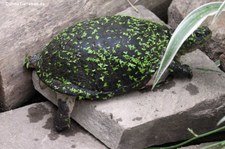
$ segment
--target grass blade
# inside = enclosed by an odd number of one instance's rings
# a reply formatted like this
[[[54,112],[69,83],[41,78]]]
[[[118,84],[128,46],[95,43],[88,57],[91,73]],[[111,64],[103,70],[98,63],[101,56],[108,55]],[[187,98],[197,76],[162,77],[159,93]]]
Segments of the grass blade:
[[[225,126],[218,128],[211,131],[207,132],[203,134],[201,134],[197,136],[185,141],[175,145],[167,147],[149,147],[145,149],[176,149],[188,144],[198,139],[203,138],[209,136],[213,134],[216,134],[217,133],[225,130]],[[221,142],[221,144],[222,146],[224,142]]]
[[[217,126],[223,123],[224,121],[225,123],[225,115],[217,124]]]
[[[216,14],[213,18],[212,24],[215,23],[219,16],[225,8],[225,0],[221,5]]]
[[[224,149],[225,144],[225,140],[220,142],[218,142],[207,146],[200,148],[203,149],[220,149],[218,148],[223,149]]]

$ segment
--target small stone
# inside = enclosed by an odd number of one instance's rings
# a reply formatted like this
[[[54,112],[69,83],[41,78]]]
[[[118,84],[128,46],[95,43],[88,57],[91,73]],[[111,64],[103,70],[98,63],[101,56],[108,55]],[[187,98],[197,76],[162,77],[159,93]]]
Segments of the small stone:
[[[219,58],[220,58],[220,62],[221,68],[224,72],[225,70],[225,53],[224,53],[222,54],[221,54]]]

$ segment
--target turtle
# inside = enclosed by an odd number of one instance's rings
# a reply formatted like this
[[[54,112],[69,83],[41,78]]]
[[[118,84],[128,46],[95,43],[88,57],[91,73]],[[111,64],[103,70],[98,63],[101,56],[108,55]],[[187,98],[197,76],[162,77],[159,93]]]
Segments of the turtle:
[[[95,100],[99,99],[102,100],[130,92],[136,90],[141,90],[148,86],[151,79],[159,67],[161,59],[167,46],[173,31],[168,26],[148,20],[127,16],[115,15],[117,16],[106,16],[78,22],[73,25],[68,27],[58,34],[37,54],[25,58],[25,63],[28,68],[34,68],[39,79],[46,85],[57,93],[56,99],[58,103],[58,109],[54,117],[54,125],[56,130],[60,132],[66,129],[70,128],[70,115],[76,100]],[[180,55],[193,51],[197,47],[205,43],[211,36],[211,32],[209,28],[205,26],[201,26],[185,41],[179,51],[178,57],[170,64],[169,69],[171,73],[186,78],[192,78],[192,72],[189,66],[179,62]]]

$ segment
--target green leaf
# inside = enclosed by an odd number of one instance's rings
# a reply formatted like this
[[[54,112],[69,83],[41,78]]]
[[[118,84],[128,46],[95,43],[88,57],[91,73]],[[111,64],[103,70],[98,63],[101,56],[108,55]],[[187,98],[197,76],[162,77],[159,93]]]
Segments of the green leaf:
[[[223,124],[221,123],[225,122],[225,116],[216,124],[218,125]]]
[[[149,147],[145,149],[176,149],[188,144],[191,142],[192,142],[201,138],[202,138],[215,134],[219,132],[221,132],[225,130],[225,126],[218,128],[202,134],[195,136],[194,137],[190,139],[175,145],[170,146],[166,147]],[[222,141],[220,145],[224,145],[224,141],[223,143]]]
[[[213,18],[212,24],[215,23],[219,16],[225,8],[225,0],[221,5],[216,14]]]
[[[225,143],[225,141],[219,141],[221,142],[214,143],[210,145],[206,146],[200,149],[224,149]]]
[[[155,86],[159,81],[161,77],[168,67],[172,61],[176,54],[179,49],[184,42],[201,24],[208,16],[216,14],[222,3],[223,2],[212,2],[201,6],[194,10],[184,18],[184,20],[180,23],[175,31],[172,36],[166,50],[161,62],[160,66],[156,74],[156,77],[155,77],[152,89],[154,89]]]

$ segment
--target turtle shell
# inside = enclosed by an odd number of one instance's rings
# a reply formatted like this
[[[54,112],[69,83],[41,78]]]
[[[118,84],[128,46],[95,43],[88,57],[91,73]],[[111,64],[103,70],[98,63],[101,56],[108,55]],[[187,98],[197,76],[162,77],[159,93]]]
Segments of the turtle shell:
[[[141,88],[149,81],[158,68],[161,57],[169,41],[171,34],[170,30],[165,26],[149,21],[126,16],[108,16],[77,23],[72,26],[67,28],[61,33],[54,37],[52,40],[42,51],[36,68],[37,74],[41,80],[55,91],[73,96],[77,96],[81,99],[105,99],[117,95]]]

